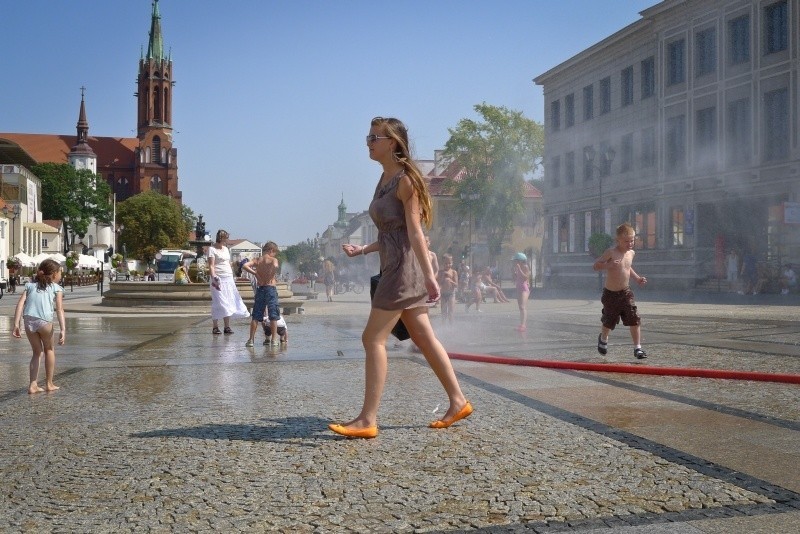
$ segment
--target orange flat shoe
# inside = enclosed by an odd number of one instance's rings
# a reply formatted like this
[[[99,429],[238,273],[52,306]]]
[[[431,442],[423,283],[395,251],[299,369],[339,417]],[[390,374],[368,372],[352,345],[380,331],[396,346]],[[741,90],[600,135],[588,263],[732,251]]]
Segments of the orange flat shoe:
[[[453,417],[450,419],[444,419],[435,421],[430,423],[429,426],[430,428],[441,429],[446,428],[450,426],[454,423],[471,415],[473,411],[473,407],[469,401],[467,401],[463,408]]]
[[[368,439],[375,438],[378,434],[378,430],[377,426],[373,426],[365,428],[357,429],[348,428],[338,424],[329,424],[328,428],[334,432],[349,438],[363,438]]]

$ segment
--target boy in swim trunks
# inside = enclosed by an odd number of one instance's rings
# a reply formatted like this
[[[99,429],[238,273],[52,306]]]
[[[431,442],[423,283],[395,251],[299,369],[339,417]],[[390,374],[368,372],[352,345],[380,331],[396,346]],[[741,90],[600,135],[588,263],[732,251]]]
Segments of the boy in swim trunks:
[[[278,248],[276,243],[269,241],[262,248],[262,256],[252,260],[242,266],[243,271],[255,276],[257,287],[255,293],[255,300],[251,316],[250,335],[245,347],[253,347],[255,335],[259,324],[263,321],[266,313],[270,323],[270,338],[273,345],[279,345],[280,343],[277,333],[277,322],[280,317],[280,310],[276,285],[276,278],[279,271]]]
[[[605,355],[607,351],[609,335],[621,318],[624,325],[629,327],[634,345],[634,355],[638,360],[648,357],[641,347],[640,320],[634,299],[634,295],[629,286],[631,276],[641,287],[647,283],[647,279],[637,274],[632,267],[634,255],[635,229],[628,223],[624,223],[616,228],[616,245],[608,249],[592,264],[595,271],[606,270],[604,287],[601,299],[603,305],[601,321],[602,327],[598,340],[597,349],[599,353]]]

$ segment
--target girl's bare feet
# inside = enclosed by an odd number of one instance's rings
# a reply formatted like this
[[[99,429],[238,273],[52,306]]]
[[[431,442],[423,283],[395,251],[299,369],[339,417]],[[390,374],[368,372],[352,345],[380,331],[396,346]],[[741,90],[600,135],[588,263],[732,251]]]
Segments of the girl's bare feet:
[[[33,394],[45,391],[45,390],[34,383],[30,385],[28,390],[28,394]]]
[[[54,391],[60,389],[60,387],[53,384],[49,384],[48,386],[47,384],[45,390],[49,392]]]

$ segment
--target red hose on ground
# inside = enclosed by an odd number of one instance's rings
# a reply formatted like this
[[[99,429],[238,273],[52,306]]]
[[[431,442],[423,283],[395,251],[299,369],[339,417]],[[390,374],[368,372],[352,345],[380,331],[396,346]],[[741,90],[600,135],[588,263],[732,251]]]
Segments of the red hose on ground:
[[[761,381],[800,384],[800,375],[794,374],[768,373],[759,372],[690,368],[668,367],[622,364],[610,364],[566,361],[540,360],[502,357],[477,354],[455,353],[450,352],[450,359],[509,365],[530,366],[547,368],[591,371],[658,375],[669,376],[682,376],[725,379]]]

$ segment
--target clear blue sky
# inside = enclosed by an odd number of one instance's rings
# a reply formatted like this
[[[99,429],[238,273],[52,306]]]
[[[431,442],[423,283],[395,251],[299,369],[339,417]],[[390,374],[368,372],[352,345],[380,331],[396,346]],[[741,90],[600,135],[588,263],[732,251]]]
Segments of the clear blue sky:
[[[537,121],[543,121],[543,96],[531,79],[639,18],[638,13],[658,0],[413,0],[396,2],[297,0],[160,0],[164,46],[173,53],[174,71],[173,123],[184,202],[205,219],[210,232],[224,226],[234,238],[278,242],[282,247],[313,237],[335,220],[342,195],[350,213],[367,209],[381,168],[369,159],[363,140],[375,115],[398,117],[407,124],[416,158],[431,160],[461,118],[475,118],[473,105],[483,102],[516,110]],[[80,1],[0,0],[3,24],[0,99],[0,132],[75,134],[81,86],[85,86],[90,136],[135,137],[136,117],[135,83],[141,47],[147,45],[151,11],[151,0],[84,0]]]

